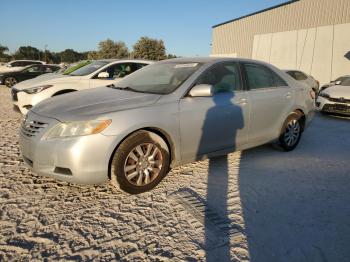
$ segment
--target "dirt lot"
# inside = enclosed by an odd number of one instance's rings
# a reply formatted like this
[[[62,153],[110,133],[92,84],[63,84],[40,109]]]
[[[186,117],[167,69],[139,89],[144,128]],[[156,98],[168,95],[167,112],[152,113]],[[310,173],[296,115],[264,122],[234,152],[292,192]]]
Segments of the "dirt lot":
[[[37,176],[30,171],[20,158],[18,146],[18,131],[22,115],[12,111],[9,90],[0,85],[0,224],[0,260],[42,260],[46,258],[53,260],[104,260],[161,261],[165,260],[186,261],[206,260],[211,261],[350,261],[350,193],[350,120],[318,115],[305,133],[299,146],[295,151],[288,153],[282,152],[269,145],[219,158],[195,163],[173,170],[154,191],[136,196],[131,196],[121,192],[109,185],[99,186],[78,186]]]

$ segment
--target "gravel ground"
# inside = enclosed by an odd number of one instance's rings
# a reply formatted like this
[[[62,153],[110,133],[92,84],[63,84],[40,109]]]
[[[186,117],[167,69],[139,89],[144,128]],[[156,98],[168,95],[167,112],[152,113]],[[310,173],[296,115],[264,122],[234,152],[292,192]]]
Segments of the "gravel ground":
[[[210,160],[193,163],[173,170],[154,191],[131,197],[109,185],[97,186],[81,186],[60,182],[33,174],[26,166],[19,155],[18,136],[21,115],[12,111],[9,90],[0,85],[0,215],[1,219],[0,236],[0,260],[78,260],[163,261],[167,260],[184,261],[345,261],[350,261],[350,193],[350,120],[318,115],[305,133],[299,146],[294,152],[285,153],[269,145]]]

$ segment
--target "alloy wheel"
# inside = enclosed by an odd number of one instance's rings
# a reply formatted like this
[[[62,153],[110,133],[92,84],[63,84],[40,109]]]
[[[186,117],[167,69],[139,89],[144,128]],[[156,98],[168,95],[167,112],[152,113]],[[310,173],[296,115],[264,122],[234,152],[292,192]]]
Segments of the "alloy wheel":
[[[137,186],[144,186],[151,183],[159,174],[162,168],[163,162],[163,157],[161,149],[155,144],[149,143],[145,143],[137,146],[131,150],[127,157],[125,161],[124,168],[124,172],[125,176],[130,183]]]
[[[301,131],[301,127],[299,121],[295,119],[294,119],[289,122],[288,122],[285,133],[284,134],[284,140],[287,145],[291,147],[295,145],[298,141]]]
[[[10,87],[14,86],[17,82],[17,81],[16,79],[12,77],[9,77],[5,79],[5,85],[9,87]]]

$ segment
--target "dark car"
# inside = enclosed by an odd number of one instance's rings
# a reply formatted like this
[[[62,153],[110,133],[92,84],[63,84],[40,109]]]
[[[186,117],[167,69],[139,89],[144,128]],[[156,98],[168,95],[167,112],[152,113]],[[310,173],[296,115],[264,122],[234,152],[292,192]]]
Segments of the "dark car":
[[[61,68],[57,65],[30,65],[21,70],[17,71],[12,71],[4,72],[0,73],[0,84],[5,84],[7,87],[11,87],[19,82],[37,77],[38,76],[47,73],[52,73],[60,69]]]

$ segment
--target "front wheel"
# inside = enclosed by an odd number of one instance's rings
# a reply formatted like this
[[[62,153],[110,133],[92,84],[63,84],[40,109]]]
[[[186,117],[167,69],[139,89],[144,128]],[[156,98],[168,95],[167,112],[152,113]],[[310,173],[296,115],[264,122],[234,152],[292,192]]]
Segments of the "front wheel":
[[[12,77],[9,77],[5,78],[4,82],[6,86],[10,88],[11,87],[15,85],[16,83],[17,85],[17,81],[16,78]]]
[[[126,138],[117,149],[113,157],[111,165],[111,176],[115,176],[120,188],[125,191],[131,194],[139,194],[150,190],[157,186],[167,173],[169,169],[170,161],[169,150],[167,145],[161,137],[154,133],[141,130],[143,131],[138,131]]]
[[[279,141],[282,148],[286,151],[291,151],[296,148],[300,140],[302,133],[303,129],[302,128],[302,120],[300,115],[296,113],[294,113],[288,117],[284,125],[283,130],[279,138]]]

